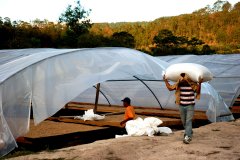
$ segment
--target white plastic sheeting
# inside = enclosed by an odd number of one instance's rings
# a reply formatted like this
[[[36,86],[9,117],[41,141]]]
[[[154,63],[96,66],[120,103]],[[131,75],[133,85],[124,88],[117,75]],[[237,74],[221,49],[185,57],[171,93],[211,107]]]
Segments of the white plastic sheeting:
[[[56,113],[67,103],[77,97],[84,102],[94,102],[95,94],[95,90],[92,86],[101,82],[101,90],[108,99],[111,104],[116,104],[121,105],[121,99],[128,95],[132,99],[133,106],[148,106],[159,107],[160,103],[162,107],[169,108],[175,108],[173,92],[169,92],[162,81],[162,72],[168,65],[168,63],[156,58],[135,50],[124,48],[94,48],[90,49],[29,49],[7,50],[0,50],[0,135],[1,143],[0,156],[5,155],[18,145],[14,139],[28,132],[30,116],[30,107],[32,104],[34,122],[37,124]],[[215,122],[218,115],[227,114],[231,114],[227,107],[223,105],[219,108],[218,104],[223,104],[222,100],[210,85],[203,85],[202,100],[196,105],[196,109],[207,111],[211,107],[210,115],[211,121]],[[100,95],[99,103],[109,104],[104,96]],[[142,79],[142,82],[136,79]],[[151,88],[150,92],[147,87]]]
[[[206,55],[198,56],[194,55],[174,56],[168,56],[158,57],[158,58],[171,64],[180,63],[195,63],[200,64],[206,67],[212,72],[214,76],[213,80],[209,82],[213,87],[221,96],[224,100],[228,107],[232,106],[236,99],[240,94],[240,54],[228,54],[226,55]]]
[[[88,120],[101,120],[105,119],[105,115],[99,115],[94,113],[93,109],[88,109],[90,110],[85,111],[83,116],[75,116],[74,119],[80,119],[85,121]]]
[[[122,105],[121,99],[122,99],[126,96],[130,97],[132,101],[131,102],[133,106],[139,106],[160,108],[167,109],[173,109],[177,110],[175,102],[175,97],[174,95],[175,91],[169,91],[166,87],[164,81],[159,81],[143,80],[146,85],[151,89],[151,91],[142,83],[138,80],[134,80],[130,81],[110,81],[102,83],[100,88],[101,92],[99,99],[99,103],[104,104],[118,105]],[[216,90],[208,83],[202,83],[202,87],[201,96],[200,100],[196,100],[195,110],[205,111],[209,121],[213,122],[222,121],[226,121],[233,120],[232,114],[223,100]],[[93,103],[95,98],[96,89],[92,87],[82,93],[76,98],[72,101],[86,102]],[[153,96],[152,91],[156,97]]]
[[[134,75],[151,79],[159,79],[162,77],[157,73],[166,67],[166,62],[159,63],[152,57],[132,49],[120,48],[96,48],[94,49],[32,49],[10,50],[1,50],[0,53],[1,58],[0,65],[0,86],[1,100],[0,104],[1,110],[1,122],[2,124],[0,129],[1,137],[5,144],[3,148],[1,148],[1,155],[7,154],[10,150],[9,148],[17,147],[14,139],[28,132],[29,125],[30,109],[31,103],[33,108],[33,114],[35,125],[52,115],[62,108],[65,104],[82,92],[96,84],[109,80],[120,79],[125,79],[132,78]]]
[[[155,117],[148,117],[143,119],[140,117],[136,118],[138,119],[127,121],[125,127],[128,135],[131,136],[141,136],[146,135],[151,137],[155,134],[159,132],[159,130],[158,126],[163,123],[161,120]]]

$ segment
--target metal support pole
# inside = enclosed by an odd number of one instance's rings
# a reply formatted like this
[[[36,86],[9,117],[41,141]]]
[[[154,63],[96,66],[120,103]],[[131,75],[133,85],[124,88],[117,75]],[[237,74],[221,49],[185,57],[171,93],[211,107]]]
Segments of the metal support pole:
[[[144,81],[139,78],[135,76],[132,76],[137,79],[145,85],[149,90],[150,91],[157,101],[161,109],[163,109],[160,102],[157,97],[154,93],[148,86],[145,82],[144,84]]]

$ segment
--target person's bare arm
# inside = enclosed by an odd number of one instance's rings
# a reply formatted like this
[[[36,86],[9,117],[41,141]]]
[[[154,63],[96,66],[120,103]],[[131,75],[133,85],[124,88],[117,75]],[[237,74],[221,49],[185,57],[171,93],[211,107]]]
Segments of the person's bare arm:
[[[168,81],[165,77],[165,75],[163,75],[163,79],[165,83],[165,84],[169,91],[175,90],[175,86],[174,85],[170,85]]]
[[[200,77],[198,84],[197,93],[200,93],[201,91],[201,85],[203,81],[202,77],[201,79]]]
[[[126,119],[120,122],[120,125],[123,126],[127,121],[132,120],[133,120],[133,118],[129,118],[127,119]]]

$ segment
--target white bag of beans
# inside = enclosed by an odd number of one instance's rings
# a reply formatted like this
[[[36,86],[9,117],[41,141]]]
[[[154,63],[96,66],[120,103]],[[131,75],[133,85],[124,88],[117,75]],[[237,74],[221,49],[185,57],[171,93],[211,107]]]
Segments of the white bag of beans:
[[[209,81],[213,79],[213,75],[208,68],[199,64],[191,63],[175,63],[177,64],[173,64],[168,67],[165,72],[165,78],[169,80],[177,82],[176,81],[180,78],[180,74],[183,73],[185,73],[190,77],[192,81],[197,82],[198,82],[200,78],[203,79],[203,82]]]

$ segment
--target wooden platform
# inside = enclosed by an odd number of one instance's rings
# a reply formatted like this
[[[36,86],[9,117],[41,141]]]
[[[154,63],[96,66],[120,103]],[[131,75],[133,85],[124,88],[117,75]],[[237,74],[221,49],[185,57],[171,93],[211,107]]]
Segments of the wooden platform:
[[[85,121],[80,119],[73,119],[77,116],[82,116],[73,113],[79,113],[80,110],[83,113],[87,110],[95,108],[93,104],[81,103],[71,102],[66,105],[61,111],[62,113],[68,111],[74,115],[67,116],[61,115],[50,117],[45,121],[36,126],[31,123],[30,128],[30,132],[24,136],[30,138],[54,136],[76,132],[85,131],[96,130],[108,127],[112,127],[123,128],[119,123],[123,120],[125,108],[121,106],[113,106],[99,105],[97,109],[97,114],[105,115],[105,119],[101,120],[89,121],[90,120]],[[141,118],[152,117],[156,117],[162,120],[164,122],[159,126],[168,126],[166,127],[180,126],[182,125],[180,119],[178,110],[168,110],[166,109],[162,110],[159,108],[149,108],[135,107],[136,116]],[[194,117],[194,121],[199,120],[207,120],[205,112],[196,111]],[[49,124],[54,123],[53,126]]]
[[[105,115],[105,119],[101,120],[90,121],[86,121],[79,119],[73,119],[77,116],[82,116],[86,110],[93,109],[95,105],[91,104],[71,102],[66,105],[66,106],[53,116],[42,122],[35,127],[31,119],[30,127],[30,131],[25,135],[17,139],[17,143],[25,147],[32,148],[46,149],[46,145],[50,149],[54,149],[73,145],[78,144],[90,143],[96,140],[114,138],[116,134],[121,135],[125,134],[126,130],[119,124],[123,120],[125,108],[121,106],[113,106],[99,105],[97,109],[97,114]],[[150,117],[156,117],[162,120],[164,122],[159,126],[164,126],[172,128],[176,128],[176,126],[183,127],[180,119],[178,110],[162,110],[159,108],[149,108],[135,107],[136,116],[141,118]],[[200,121],[206,121],[207,119],[205,112],[195,111],[194,122],[198,121],[199,122],[195,123],[200,125]],[[63,114],[67,113],[67,115]]]
[[[20,152],[22,148],[23,150],[36,151],[56,149],[70,146],[89,143],[93,142],[97,140],[105,139],[114,138],[116,134],[120,132],[120,128],[112,127],[105,127],[93,126],[84,124],[70,123],[58,122],[46,120],[42,122],[36,126],[33,124],[33,120],[31,120],[30,127],[30,131],[25,135],[16,139],[19,148],[16,148],[16,150],[20,150]]]
[[[163,110],[159,108],[140,107],[138,107],[134,106],[135,112],[137,115],[154,116],[160,117],[175,118],[180,118],[179,111],[177,110],[163,109]],[[125,108],[121,106],[115,106],[99,105],[97,109],[97,112],[100,114],[104,113],[109,114],[109,113],[112,114],[122,113],[123,114],[125,110]],[[70,102],[63,108],[65,109],[78,110],[82,110],[84,111],[95,108],[93,104],[84,103]],[[206,120],[207,118],[206,113],[203,111],[195,111],[194,119],[199,120]]]
[[[121,126],[120,123],[123,119],[123,114],[118,114],[120,115],[109,115],[105,116],[105,119],[101,120],[97,120],[93,121],[87,120],[86,121],[79,119],[74,119],[74,117],[53,117],[49,118],[50,120],[62,122],[69,123],[75,123],[89,125],[104,127],[115,127],[124,128],[124,126]],[[176,118],[172,118],[160,117],[162,118],[156,117],[162,120],[164,122],[159,126],[168,126],[168,127],[172,126],[181,125],[181,123],[180,119]],[[146,116],[140,115],[136,117],[139,117],[144,118],[149,116]]]
[[[240,118],[240,96],[238,96],[233,105],[230,109],[233,114],[235,118]]]
[[[54,116],[47,119],[49,120],[61,122],[83,124],[88,125],[104,127],[117,127],[122,128],[124,127],[119,124],[123,120],[125,108],[121,106],[116,106],[98,105],[97,112],[97,114],[101,115],[105,115],[105,119],[101,120],[89,121],[90,120],[85,121],[80,119],[75,119],[75,117],[80,115],[70,116]],[[152,108],[134,107],[135,109],[136,116],[139,117],[143,118],[150,117],[155,117],[160,119],[164,122],[159,126],[165,126],[169,127],[178,126],[182,126],[178,110],[170,110],[165,109],[163,110],[159,108]],[[71,102],[66,105],[61,111],[63,112],[67,112],[71,111],[72,113],[82,111],[82,113],[87,110],[95,108],[93,104],[83,103]],[[207,118],[205,112],[201,111],[195,111],[194,120],[195,121],[207,121]]]

